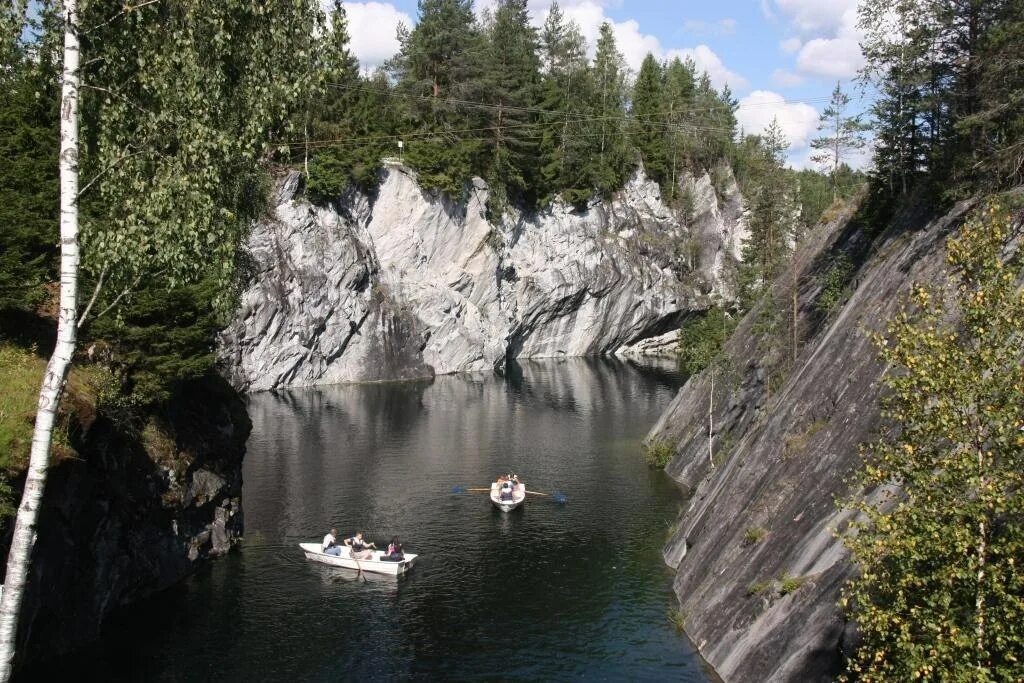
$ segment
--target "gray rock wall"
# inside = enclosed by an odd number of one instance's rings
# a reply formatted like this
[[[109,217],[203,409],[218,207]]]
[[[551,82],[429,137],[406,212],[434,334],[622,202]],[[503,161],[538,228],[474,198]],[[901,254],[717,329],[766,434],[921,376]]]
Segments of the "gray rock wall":
[[[686,630],[705,658],[726,681],[831,681],[842,665],[841,649],[849,645],[852,631],[837,607],[841,587],[853,569],[834,531],[844,529],[848,513],[837,510],[834,497],[849,494],[845,478],[859,463],[858,444],[872,439],[879,418],[882,366],[868,336],[894,315],[913,281],[941,281],[944,271],[945,237],[962,218],[963,206],[928,224],[904,215],[891,230],[874,239],[847,216],[816,230],[795,260],[801,347],[795,364],[790,365],[787,335],[771,338],[764,333],[765,308],[758,307],[745,318],[727,347],[725,368],[714,375],[705,372],[687,382],[647,438],[676,445],[676,454],[666,471],[694,493],[665,552],[666,562],[678,570],[674,586],[686,618]],[[850,279],[851,296],[842,308],[827,317],[814,307],[833,256],[845,253],[859,266]],[[794,273],[786,273],[773,292],[776,309],[789,316]],[[783,596],[780,587],[784,575],[803,581],[798,589]],[[708,404],[713,415],[713,453],[708,453]]]
[[[251,425],[241,399],[221,378],[213,378],[181,388],[167,408],[143,429],[119,426],[102,415],[72,431],[75,456],[52,464],[38,522],[37,533],[19,628],[17,650],[20,665],[74,651],[99,638],[103,622],[115,611],[180,582],[207,558],[225,553],[241,539],[242,458]],[[0,544],[0,552],[7,553],[12,525],[9,520]]]
[[[670,331],[685,313],[706,307],[709,296],[727,294],[743,228],[742,202],[729,172],[721,200],[707,177],[681,179],[696,198],[690,226],[661,202],[658,185],[638,173],[613,201],[595,202],[581,212],[559,203],[537,215],[513,215],[492,223],[486,215],[487,186],[476,178],[463,205],[421,190],[411,170],[393,163],[385,167],[377,195],[350,194],[329,207],[314,207],[298,194],[299,176],[293,172],[281,184],[273,217],[258,223],[247,244],[254,272],[234,322],[221,334],[220,357],[225,374],[236,387],[251,391],[293,386],[410,378],[502,367],[506,359],[609,354],[625,345]],[[697,255],[678,253],[677,244],[688,238],[701,246]]]

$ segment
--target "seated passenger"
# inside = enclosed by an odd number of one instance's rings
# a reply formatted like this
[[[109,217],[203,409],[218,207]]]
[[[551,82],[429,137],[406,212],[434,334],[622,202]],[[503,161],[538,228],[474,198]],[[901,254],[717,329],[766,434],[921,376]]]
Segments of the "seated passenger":
[[[388,546],[386,554],[382,555],[380,559],[383,561],[390,561],[399,562],[404,560],[403,545],[398,541],[397,537],[394,537]]]
[[[350,555],[353,559],[360,560],[372,559],[373,554],[372,550],[376,548],[374,543],[365,541],[362,531],[357,531],[354,537],[345,539],[344,543],[352,549]]]
[[[322,541],[322,551],[323,553],[335,556],[340,556],[341,552],[341,547],[337,543],[337,529],[332,528]]]

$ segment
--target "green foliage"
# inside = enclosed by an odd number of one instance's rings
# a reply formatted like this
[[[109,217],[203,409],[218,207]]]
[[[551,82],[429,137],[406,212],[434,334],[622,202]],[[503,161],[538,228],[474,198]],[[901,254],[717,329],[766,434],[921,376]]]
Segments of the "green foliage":
[[[751,527],[746,530],[743,537],[744,545],[753,545],[759,542],[769,533],[768,530],[762,527]]]
[[[57,55],[41,23],[28,29],[38,42],[45,35],[48,39],[32,56],[24,46],[12,45],[8,47],[11,56],[0,70],[0,89],[3,93],[0,111],[0,214],[0,308],[34,309],[45,297],[44,284],[55,279],[58,190],[56,163],[58,146],[57,115],[59,94]],[[40,20],[49,24],[53,21],[52,13],[44,12]],[[0,12],[11,11],[13,7],[5,6]]]
[[[713,306],[703,315],[687,318],[681,326],[679,341],[679,367],[688,376],[693,376],[708,367],[718,358],[725,343],[738,323],[736,318],[727,314],[721,307]]]
[[[1019,220],[996,200],[979,208],[947,245],[951,269],[949,287],[914,286],[910,306],[901,311],[876,340],[882,360],[894,369],[883,378],[890,393],[884,404],[886,419],[879,440],[864,451],[864,466],[855,479],[857,490],[878,491],[882,501],[853,500],[848,503],[863,515],[844,539],[860,571],[845,591],[842,603],[857,621],[863,640],[849,664],[849,676],[869,680],[1019,680],[1024,673],[1019,653],[1024,652],[1024,572],[1024,364],[1024,294],[1020,259],[1007,259],[1006,244],[1020,236]]]
[[[778,582],[779,586],[779,595],[784,596],[793,593],[800,589],[807,581],[809,577],[792,576],[787,573],[783,573]]]
[[[645,445],[643,456],[648,465],[655,468],[662,469],[671,461],[675,454],[675,449],[669,442],[662,440],[655,440]]]
[[[668,621],[675,627],[677,631],[681,633],[685,632],[686,616],[682,610],[676,609],[671,609],[668,613]]]
[[[98,319],[90,331],[91,337],[108,340],[114,351],[115,366],[124,383],[118,393],[125,397],[113,396],[119,407],[131,413],[169,399],[175,386],[203,376],[212,371],[215,363],[215,336],[224,325],[224,320],[216,314],[213,302],[220,294],[218,281],[211,277],[194,285],[182,286],[169,290],[156,286],[142,287],[122,309],[120,316]]]
[[[24,348],[0,340],[0,374],[3,378],[3,390],[0,394],[0,520],[15,513],[11,481],[23,473],[28,461],[39,390],[47,363],[31,348]],[[72,430],[90,422],[95,415],[99,387],[106,377],[105,373],[94,365],[72,368],[65,389],[65,398],[60,411],[54,433],[53,452],[55,461],[72,454],[70,434]]]
[[[862,76],[878,94],[872,109],[875,120],[875,179],[891,196],[900,197],[914,191],[950,197],[966,196],[974,191],[998,189],[1020,183],[1024,176],[1020,140],[1024,125],[1024,75],[1018,60],[1020,41],[1024,33],[1024,5],[1018,0],[954,3],[920,3],[905,1],[867,0],[859,5],[862,46],[867,63]]]
[[[83,125],[83,219],[81,235],[85,270],[95,278],[104,277],[106,292],[132,290],[140,279],[163,282],[171,287],[212,276],[227,293],[233,276],[236,249],[252,220],[262,211],[266,182],[265,163],[295,106],[303,102],[316,77],[313,68],[325,20],[317,2],[292,0],[274,3],[227,0],[211,4],[141,3],[120,9],[98,2],[82,3],[80,25],[94,28],[82,32],[86,88],[82,91]]]
[[[631,138],[634,145],[638,150],[647,175],[664,186],[668,170],[664,140],[665,128],[662,123],[660,110],[663,105],[663,75],[661,67],[652,54],[648,53],[642,64],[633,89]]]
[[[770,579],[768,580],[751,583],[747,588],[746,592],[748,596],[751,596],[761,594],[771,589],[774,582]]]
[[[867,126],[861,122],[859,115],[847,114],[851,98],[842,90],[838,81],[829,103],[820,116],[818,130],[825,134],[811,140],[811,148],[816,150],[810,159],[825,168],[831,180],[833,201],[839,197],[840,170],[848,161],[851,155],[865,147],[866,143],[864,136]]]
[[[821,290],[814,302],[814,307],[821,315],[828,316],[835,312],[846,300],[849,295],[850,280],[855,271],[854,265],[848,256],[843,253],[838,253],[831,261],[822,279]]]

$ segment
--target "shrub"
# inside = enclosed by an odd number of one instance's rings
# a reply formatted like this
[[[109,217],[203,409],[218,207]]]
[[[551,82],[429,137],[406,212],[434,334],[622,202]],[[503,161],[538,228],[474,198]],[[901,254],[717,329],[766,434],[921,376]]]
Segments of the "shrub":
[[[743,537],[745,545],[752,545],[757,543],[765,537],[769,533],[768,530],[762,527],[751,527],[746,530]]]
[[[686,615],[682,610],[676,609],[671,609],[668,613],[668,620],[679,632],[683,632],[685,629]]]
[[[671,460],[675,453],[675,449],[667,442],[663,440],[656,440],[647,444],[644,448],[644,458],[648,465],[656,468],[663,469]]]
[[[779,593],[784,596],[793,593],[806,583],[808,577],[796,577],[792,576],[785,572],[779,580]]]

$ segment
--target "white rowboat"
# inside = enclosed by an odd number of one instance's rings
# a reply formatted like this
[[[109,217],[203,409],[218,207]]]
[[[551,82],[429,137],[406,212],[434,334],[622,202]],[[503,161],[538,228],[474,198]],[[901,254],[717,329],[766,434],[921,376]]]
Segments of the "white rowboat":
[[[497,483],[493,483],[489,495],[493,504],[504,512],[509,512],[520,506],[524,501],[526,497],[525,485],[521,484],[513,488],[512,496],[512,500],[501,500],[500,495],[500,489]]]
[[[347,546],[341,546],[341,556],[327,554],[322,551],[320,543],[299,543],[300,547],[304,552],[307,559],[329,565],[368,572],[395,575],[402,575],[411,568],[418,555],[408,553],[404,553],[404,560],[396,562],[379,560],[385,553],[380,550],[373,551],[372,558],[359,560],[351,558],[351,549]]]

